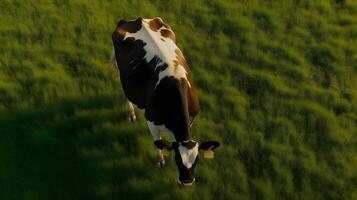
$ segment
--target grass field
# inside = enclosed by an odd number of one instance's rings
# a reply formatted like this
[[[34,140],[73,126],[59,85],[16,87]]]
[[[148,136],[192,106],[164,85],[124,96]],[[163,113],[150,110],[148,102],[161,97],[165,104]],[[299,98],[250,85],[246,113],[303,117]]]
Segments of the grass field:
[[[97,199],[275,199],[303,200],[310,199],[357,199],[357,1],[351,0],[265,0],[189,0],[172,0],[168,1],[152,0],[117,0],[113,1],[93,0],[0,0],[0,200]],[[153,142],[143,115],[138,113],[138,121],[134,124],[127,123],[125,101],[117,75],[107,66],[112,50],[111,34],[118,20],[141,17],[150,18],[157,16],[163,18],[175,31],[179,45],[188,60],[201,103],[201,111],[193,126],[193,136],[201,140],[219,140],[223,145],[217,150],[215,160],[200,160],[196,170],[196,184],[189,188],[179,188],[176,181],[178,174],[172,153],[168,159],[167,165],[161,169],[155,165]]]

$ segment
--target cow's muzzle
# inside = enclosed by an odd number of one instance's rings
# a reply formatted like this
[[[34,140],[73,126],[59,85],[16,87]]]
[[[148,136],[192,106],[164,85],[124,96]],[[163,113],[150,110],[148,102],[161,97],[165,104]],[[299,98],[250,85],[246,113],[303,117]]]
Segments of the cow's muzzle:
[[[178,180],[178,183],[183,186],[192,186],[195,181],[195,178],[191,179],[193,180],[183,180],[185,181]]]

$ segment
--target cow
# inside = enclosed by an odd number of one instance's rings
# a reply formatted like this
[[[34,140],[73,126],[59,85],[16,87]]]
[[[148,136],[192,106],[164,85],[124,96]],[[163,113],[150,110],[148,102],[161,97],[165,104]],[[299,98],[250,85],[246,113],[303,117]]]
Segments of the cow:
[[[212,154],[214,149],[218,147],[220,143],[216,141],[198,142],[193,139],[190,129],[195,117],[200,112],[199,100],[195,92],[194,86],[189,74],[189,67],[180,49],[177,47],[175,34],[169,25],[160,18],[158,17],[152,19],[120,20],[112,34],[112,38],[114,49],[111,60],[113,65],[118,69],[123,90],[128,102],[128,117],[129,121],[134,122],[136,118],[134,106],[144,113],[150,131],[156,147],[158,162],[162,167],[165,164],[164,151],[174,150],[176,163],[179,173],[179,183],[185,186],[192,185],[195,180],[194,175],[194,170],[199,158],[199,150],[203,150]],[[163,131],[169,134],[170,141],[161,139],[159,131]]]

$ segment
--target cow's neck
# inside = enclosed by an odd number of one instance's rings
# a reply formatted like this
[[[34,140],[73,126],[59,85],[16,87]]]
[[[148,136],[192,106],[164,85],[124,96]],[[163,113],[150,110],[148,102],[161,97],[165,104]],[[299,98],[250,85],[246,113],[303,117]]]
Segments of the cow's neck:
[[[182,142],[192,140],[192,137],[189,131],[187,134],[184,134],[177,137],[178,136],[174,136],[176,137],[176,141],[178,142]]]

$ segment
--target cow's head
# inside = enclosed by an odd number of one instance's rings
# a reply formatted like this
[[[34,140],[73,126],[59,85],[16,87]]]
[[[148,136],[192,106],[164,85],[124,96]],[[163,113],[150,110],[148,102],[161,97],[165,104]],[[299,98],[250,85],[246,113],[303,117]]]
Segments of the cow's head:
[[[164,140],[155,140],[155,146],[162,150],[169,150],[167,151],[174,150],[175,152],[175,157],[176,163],[179,173],[179,178],[178,182],[183,185],[186,186],[192,185],[195,180],[194,175],[194,170],[197,163],[199,159],[199,150],[206,151],[212,155],[212,150],[218,147],[220,143],[215,141],[211,141],[207,142],[199,143],[193,140],[189,140],[181,142],[171,142]],[[213,156],[207,156],[211,158]]]

